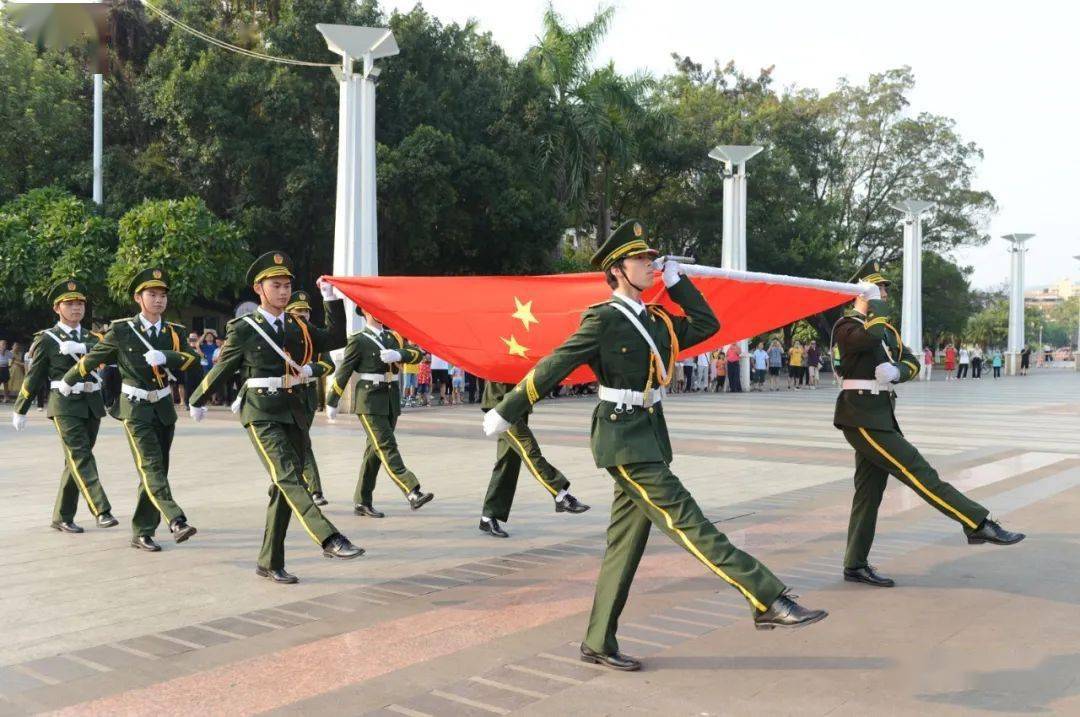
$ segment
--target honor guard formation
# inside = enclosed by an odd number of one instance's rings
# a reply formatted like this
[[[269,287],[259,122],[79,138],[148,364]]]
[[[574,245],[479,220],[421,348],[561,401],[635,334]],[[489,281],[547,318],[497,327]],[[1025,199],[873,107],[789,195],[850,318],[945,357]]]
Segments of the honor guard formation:
[[[614,230],[591,259],[612,291],[610,298],[586,309],[576,332],[533,367],[517,385],[487,380],[481,402],[484,434],[497,437],[495,463],[482,507],[479,530],[492,537],[509,538],[506,529],[522,465],[551,498],[555,513],[579,514],[591,509],[570,494],[570,480],[544,457],[527,421],[535,406],[577,368],[586,364],[600,381],[589,443],[596,465],[610,476],[614,489],[606,546],[580,656],[585,661],[625,671],[639,670],[641,661],[622,653],[615,634],[653,525],[700,562],[705,570],[743,595],[756,629],[796,628],[822,621],[829,613],[801,605],[787,586],[754,556],[735,547],[706,515],[670,467],[673,457],[664,414],[664,400],[681,348],[696,345],[719,331],[720,320],[677,261],[659,259],[641,223],[631,219]],[[232,408],[269,477],[266,522],[255,574],[280,584],[299,582],[285,567],[284,539],[293,517],[327,558],[354,559],[364,555],[319,509],[326,504],[310,433],[319,402],[319,379],[327,376],[326,413],[332,421],[350,381],[354,381],[351,405],[367,438],[352,501],[357,517],[384,518],[373,502],[377,476],[383,468],[414,512],[435,498],[406,465],[395,434],[402,404],[398,378],[403,366],[421,363],[424,353],[360,306],[364,329],[347,337],[343,298],[329,283],[318,282],[327,325],[312,324],[312,294],[296,288],[292,260],[282,252],[268,252],[253,262],[246,276],[259,307],[229,322],[219,358],[190,396],[190,417],[202,422],[215,389],[238,373],[243,382]],[[169,461],[177,420],[169,382],[199,359],[187,348],[185,327],[162,319],[168,307],[169,279],[164,267],[147,267],[129,280],[128,291],[139,312],[113,321],[104,335],[82,329],[88,296],[82,281],[59,281],[48,294],[58,322],[34,335],[33,360],[14,405],[13,428],[24,429],[32,398],[49,386],[47,414],[60,438],[63,465],[51,526],[62,533],[83,533],[75,519],[80,495],[100,528],[117,526],[93,453],[105,411],[122,423],[139,483],[130,545],[145,552],[162,551],[154,536],[163,521],[177,545],[198,533],[169,486]],[[885,301],[889,283],[874,262],[857,274],[861,293],[832,329],[832,347],[842,379],[833,421],[855,452],[854,490],[843,569],[844,580],[879,587],[895,585],[868,562],[887,476],[898,479],[944,516],[959,523],[969,544],[1013,545],[1026,537],[997,525],[983,507],[946,482],[904,436],[895,417],[896,385],[917,378],[921,366],[888,319]],[[657,267],[668,295],[683,315],[641,300],[655,280]],[[116,365],[121,383],[117,398],[106,408],[99,369]],[[329,352],[345,349],[335,368]]]

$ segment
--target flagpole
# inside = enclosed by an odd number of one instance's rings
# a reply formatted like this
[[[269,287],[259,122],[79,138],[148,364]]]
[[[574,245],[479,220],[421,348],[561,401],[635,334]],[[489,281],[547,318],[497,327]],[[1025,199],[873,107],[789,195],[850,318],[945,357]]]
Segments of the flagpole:
[[[866,289],[868,285],[810,278],[723,268],[694,264],[680,264],[683,273],[688,276],[694,276],[724,278],[745,283],[764,283],[825,290],[848,294],[854,298],[860,294]]]

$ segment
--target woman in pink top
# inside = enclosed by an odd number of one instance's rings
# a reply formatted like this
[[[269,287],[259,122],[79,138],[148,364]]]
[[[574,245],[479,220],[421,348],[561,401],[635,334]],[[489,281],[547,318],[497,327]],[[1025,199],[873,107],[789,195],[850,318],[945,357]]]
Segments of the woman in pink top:
[[[933,349],[929,347],[924,348],[922,365],[922,380],[930,380],[934,359]]]
[[[742,392],[741,381],[740,358],[740,351],[737,343],[731,343],[726,350],[727,370],[729,392]]]

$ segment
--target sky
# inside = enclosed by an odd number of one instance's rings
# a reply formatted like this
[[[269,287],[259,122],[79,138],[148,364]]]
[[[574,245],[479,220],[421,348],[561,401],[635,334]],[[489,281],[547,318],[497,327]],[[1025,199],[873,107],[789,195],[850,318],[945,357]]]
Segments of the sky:
[[[974,187],[991,191],[1000,205],[988,228],[990,244],[957,252],[954,258],[973,267],[972,285],[984,289],[1009,280],[1009,260],[1002,234],[1025,232],[1035,234],[1025,261],[1028,287],[1080,276],[1080,221],[1078,123],[1080,116],[1080,43],[1076,39],[1080,5],[1060,0],[1001,1],[997,0],[909,0],[905,4],[842,0],[745,2],[718,2],[714,0],[622,0],[617,3],[613,26],[595,58],[598,65],[612,60],[622,73],[645,69],[660,75],[672,69],[670,54],[677,51],[702,63],[733,60],[746,73],[774,64],[777,84],[831,90],[840,76],[859,83],[871,73],[909,64],[917,78],[910,111],[927,111],[956,119],[960,136],[979,145],[985,153]],[[547,0],[425,0],[424,9],[445,22],[478,21],[513,58],[521,57],[536,41]],[[598,4],[589,0],[553,0],[556,10],[574,24],[590,19]],[[409,11],[416,1],[381,0],[383,9]]]

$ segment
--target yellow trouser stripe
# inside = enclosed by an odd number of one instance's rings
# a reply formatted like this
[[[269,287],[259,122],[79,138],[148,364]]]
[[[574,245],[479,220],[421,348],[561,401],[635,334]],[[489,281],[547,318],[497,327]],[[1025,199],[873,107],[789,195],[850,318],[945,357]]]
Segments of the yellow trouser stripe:
[[[365,415],[360,413],[360,418],[368,433],[371,444],[387,472],[390,476],[397,484],[403,492],[408,492],[407,486],[401,481],[391,469],[385,456]]]
[[[721,578],[739,590],[753,606],[763,612],[769,608],[764,605],[753,595],[749,591],[706,558],[689,539],[683,531],[675,526],[670,514],[653,502],[645,489],[631,478],[623,466],[617,466],[619,472],[625,480],[631,484],[640,494],[645,501],[664,516],[668,528],[678,535],[688,550],[704,564]]]
[[[907,468],[891,455],[881,446],[873,440],[864,428],[858,427],[859,431],[866,441],[896,467],[921,491],[935,502],[956,516],[959,520],[972,529],[979,527],[972,521],[926,488]]]
[[[167,517],[157,501],[149,485],[148,480],[143,463],[143,459],[139,450],[133,434],[129,426],[127,421],[122,421],[136,460],[136,466],[141,477],[144,489],[152,503],[166,521]]]
[[[513,433],[511,429],[507,429],[506,433],[513,441],[517,446],[519,450],[519,454],[527,465],[534,476],[553,496],[558,495],[557,491],[544,480],[541,474],[529,457],[527,451],[521,442]]]
[[[270,458],[261,441],[255,431],[254,426],[249,424],[249,429],[254,440],[270,472],[272,481],[286,501],[289,506],[313,541],[321,545],[321,543],[312,530],[308,526],[301,513],[292,502],[278,481],[277,470],[275,464]]]
[[[82,493],[93,513],[96,517],[100,512],[93,501],[87,488],[85,482],[78,469],[75,461],[61,430],[58,419],[54,419],[53,422],[60,436],[62,444],[70,466],[71,470]]]

